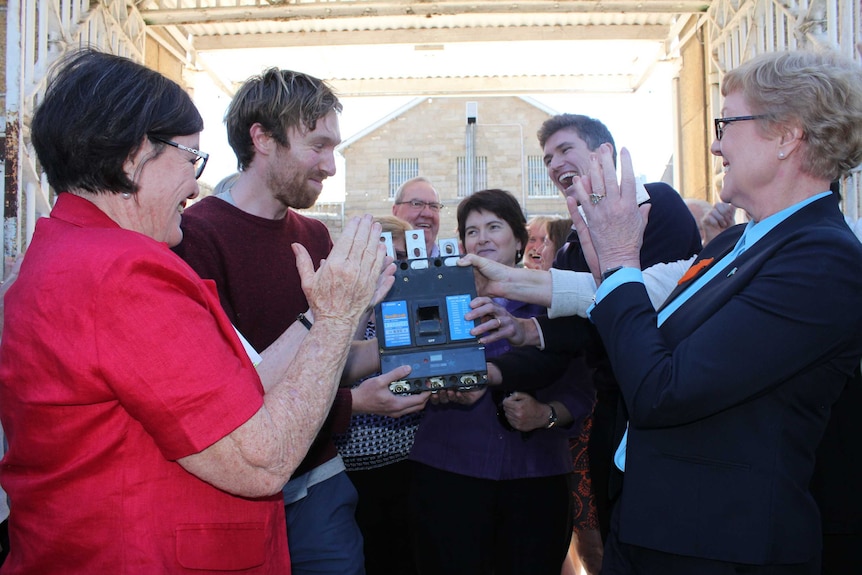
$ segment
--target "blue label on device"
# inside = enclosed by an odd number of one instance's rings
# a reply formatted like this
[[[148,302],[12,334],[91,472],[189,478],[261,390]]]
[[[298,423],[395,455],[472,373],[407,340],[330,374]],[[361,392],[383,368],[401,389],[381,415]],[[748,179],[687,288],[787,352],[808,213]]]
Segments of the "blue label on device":
[[[450,338],[451,341],[470,339],[474,337],[468,332],[474,327],[474,322],[465,320],[464,317],[471,309],[469,305],[472,297],[468,294],[447,296],[446,299]]]
[[[398,347],[411,345],[410,327],[406,301],[397,301],[381,302],[381,309],[383,320],[383,325],[384,343],[385,347]]]

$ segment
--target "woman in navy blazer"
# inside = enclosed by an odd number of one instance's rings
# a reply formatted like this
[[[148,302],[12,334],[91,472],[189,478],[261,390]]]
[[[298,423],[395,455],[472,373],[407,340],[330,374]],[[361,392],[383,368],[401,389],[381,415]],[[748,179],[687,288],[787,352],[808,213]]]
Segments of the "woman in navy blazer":
[[[742,573],[757,575],[817,575],[820,571],[820,524],[817,506],[809,491],[816,450],[826,428],[832,406],[859,365],[862,349],[862,247],[846,224],[829,184],[862,162],[862,68],[833,54],[789,52],[763,55],[726,74],[722,86],[725,103],[711,150],[725,168],[721,199],[747,211],[752,220],[716,236],[679,280],[679,284],[656,312],[644,287],[638,256],[647,210],[638,209],[629,152],[621,151],[622,177],[618,184],[609,146],[593,156],[591,173],[573,182],[590,227],[578,214],[575,198],[568,205],[580,237],[593,244],[595,273],[602,278],[590,315],[606,346],[630,416],[627,439],[618,451],[617,464],[626,470],[621,499],[615,510],[604,558],[603,575],[704,575]],[[472,264],[485,276],[487,293],[557,306],[566,297],[565,271],[548,278],[537,272],[517,275],[470,255],[461,264]]]
[[[752,221],[722,233],[706,247],[657,313],[650,304],[639,269],[638,250],[646,214],[636,207],[630,157],[622,153],[622,181],[618,185],[608,150],[600,150],[589,179],[578,183],[577,197],[585,212],[603,278],[591,316],[604,341],[629,411],[629,430],[623,458],[625,482],[606,549],[603,574],[819,574],[821,536],[818,509],[808,489],[816,451],[833,405],[862,357],[862,247],[847,226],[828,184],[862,162],[862,68],[832,54],[785,52],[756,57],[725,75],[722,85],[724,104],[711,151],[725,166],[721,199],[747,211]]]

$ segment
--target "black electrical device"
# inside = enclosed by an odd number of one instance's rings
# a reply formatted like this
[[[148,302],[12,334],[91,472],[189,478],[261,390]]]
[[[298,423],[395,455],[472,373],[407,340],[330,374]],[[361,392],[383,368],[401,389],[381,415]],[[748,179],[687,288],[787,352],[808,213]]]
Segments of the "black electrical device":
[[[452,256],[413,259],[397,262],[394,285],[383,301],[375,307],[375,316],[382,371],[386,372],[405,364],[412,366],[411,373],[404,379],[390,383],[390,391],[399,394],[408,394],[445,389],[469,390],[488,384],[484,348],[470,332],[476,322],[463,319],[470,310],[469,302],[477,296],[472,267],[458,267],[455,263],[459,256]]]

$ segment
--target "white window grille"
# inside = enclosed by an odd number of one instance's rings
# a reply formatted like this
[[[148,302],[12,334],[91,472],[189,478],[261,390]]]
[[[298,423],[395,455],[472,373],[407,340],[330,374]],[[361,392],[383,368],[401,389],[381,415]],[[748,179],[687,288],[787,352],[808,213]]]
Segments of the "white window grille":
[[[527,188],[529,197],[552,197],[557,195],[557,190],[547,173],[542,156],[535,155],[527,156]]]
[[[394,198],[398,189],[402,183],[419,175],[419,158],[391,158],[389,161],[389,197]]]
[[[479,190],[487,189],[487,157],[483,156],[477,156],[473,158],[475,174],[475,179],[474,179],[467,161],[467,157],[461,155],[457,160],[458,190],[458,197],[465,197]]]

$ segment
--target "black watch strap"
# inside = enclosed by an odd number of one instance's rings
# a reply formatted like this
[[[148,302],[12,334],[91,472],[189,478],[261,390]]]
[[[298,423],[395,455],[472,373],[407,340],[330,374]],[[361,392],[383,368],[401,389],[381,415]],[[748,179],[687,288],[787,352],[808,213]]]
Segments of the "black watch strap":
[[[625,266],[615,266],[617,267],[610,268],[604,271],[601,275],[601,280],[604,281],[606,280],[612,275],[623,268]]]
[[[545,429],[550,429],[556,425],[558,417],[555,409],[552,404],[548,404],[550,408],[550,412],[548,422]]]
[[[304,313],[299,313],[296,319],[307,329],[310,331],[313,325],[310,320],[306,317]]]

